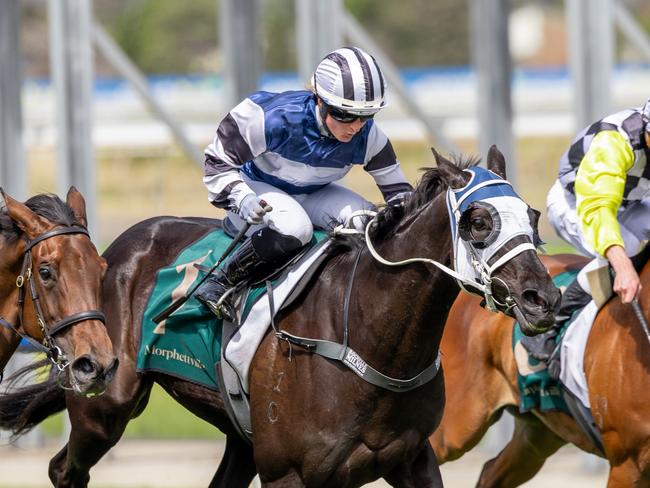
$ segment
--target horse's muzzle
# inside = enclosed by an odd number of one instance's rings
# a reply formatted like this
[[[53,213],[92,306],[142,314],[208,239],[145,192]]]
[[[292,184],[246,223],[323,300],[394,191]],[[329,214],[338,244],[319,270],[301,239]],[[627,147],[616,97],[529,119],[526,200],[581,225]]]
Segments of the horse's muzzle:
[[[561,295],[558,289],[547,291],[528,288],[521,293],[518,303],[527,323],[520,323],[522,331],[525,335],[535,335],[544,332],[554,325],[555,321],[555,314],[559,308]]]
[[[107,366],[103,367],[91,355],[83,355],[73,361],[69,370],[70,377],[69,379],[71,388],[78,394],[84,396],[94,396],[102,394],[106,389],[108,385],[115,375],[119,362],[117,358],[113,358]]]

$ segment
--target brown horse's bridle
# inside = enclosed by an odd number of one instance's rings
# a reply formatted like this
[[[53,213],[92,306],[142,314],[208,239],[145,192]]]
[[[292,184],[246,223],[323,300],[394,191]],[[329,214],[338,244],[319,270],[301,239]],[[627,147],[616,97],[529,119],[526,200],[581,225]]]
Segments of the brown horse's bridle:
[[[105,316],[100,310],[90,310],[72,314],[53,323],[48,327],[41,305],[39,296],[33,279],[31,250],[39,243],[52,237],[67,234],[81,234],[90,238],[88,232],[85,228],[76,226],[58,228],[42,234],[27,242],[20,275],[16,278],[16,285],[19,289],[18,302],[19,328],[0,317],[0,325],[11,330],[38,350],[45,353],[50,361],[56,366],[61,374],[70,363],[61,349],[56,345],[55,336],[75,324],[89,320],[98,320],[105,324]],[[43,334],[43,339],[42,343],[24,333],[23,322],[23,315],[26,292],[26,284],[29,284],[30,295],[33,303],[39,326]],[[0,381],[3,379],[0,371]]]

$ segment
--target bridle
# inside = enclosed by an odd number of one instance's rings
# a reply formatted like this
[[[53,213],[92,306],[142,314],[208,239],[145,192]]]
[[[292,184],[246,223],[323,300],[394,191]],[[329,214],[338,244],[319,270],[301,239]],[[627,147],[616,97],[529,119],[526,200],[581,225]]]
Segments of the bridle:
[[[74,313],[62,319],[55,321],[48,326],[41,304],[37,289],[33,279],[31,250],[38,244],[52,237],[69,234],[81,234],[86,236],[90,239],[88,231],[84,227],[74,226],[56,228],[42,234],[27,242],[20,275],[16,278],[16,285],[18,289],[18,308],[19,326],[16,327],[0,316],[0,325],[11,330],[39,351],[44,352],[52,363],[59,371],[59,376],[69,365],[69,361],[57,343],[54,337],[75,324],[89,320],[96,320],[106,323],[105,315],[100,310],[91,310]],[[32,302],[33,302],[38,324],[43,334],[42,343],[24,333],[24,320],[23,316],[26,293],[28,287]],[[2,377],[0,372],[0,382]]]

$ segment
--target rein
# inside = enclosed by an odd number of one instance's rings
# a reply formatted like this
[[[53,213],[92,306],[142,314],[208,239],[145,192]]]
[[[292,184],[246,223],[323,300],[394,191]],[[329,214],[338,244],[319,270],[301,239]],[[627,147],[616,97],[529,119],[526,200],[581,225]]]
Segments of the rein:
[[[16,278],[16,285],[19,289],[18,304],[19,328],[15,326],[0,316],[0,325],[12,331],[38,350],[45,353],[50,361],[56,366],[60,374],[69,366],[69,362],[61,349],[56,343],[55,336],[72,326],[78,323],[89,320],[98,320],[105,324],[106,322],[104,314],[98,310],[91,310],[75,313],[56,321],[48,326],[33,277],[31,252],[34,247],[41,242],[55,236],[70,234],[81,234],[90,238],[87,230],[82,227],[73,226],[57,228],[42,234],[27,242],[20,275]],[[40,342],[22,332],[24,323],[23,315],[26,292],[27,284],[37,317],[38,324],[43,334],[43,341]],[[0,382],[2,377],[0,373]]]

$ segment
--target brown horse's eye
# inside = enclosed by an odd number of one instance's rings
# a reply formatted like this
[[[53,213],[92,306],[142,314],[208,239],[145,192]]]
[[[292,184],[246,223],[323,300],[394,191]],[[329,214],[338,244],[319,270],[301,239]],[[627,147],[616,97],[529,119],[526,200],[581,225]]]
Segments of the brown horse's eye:
[[[52,278],[52,274],[51,269],[47,266],[41,266],[39,269],[39,274],[41,278],[43,281],[47,281],[51,279]]]

